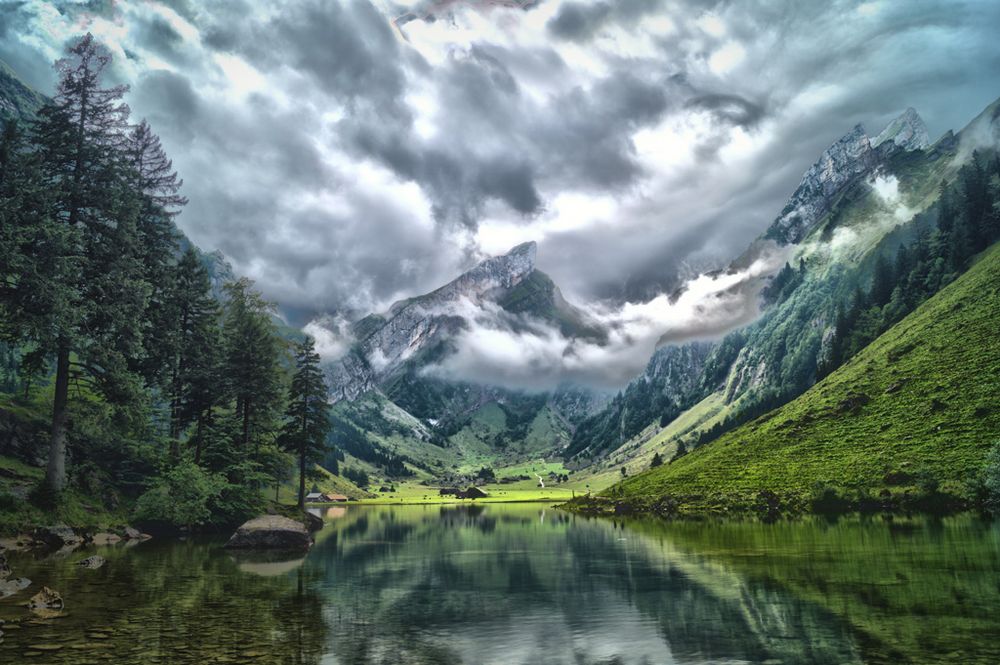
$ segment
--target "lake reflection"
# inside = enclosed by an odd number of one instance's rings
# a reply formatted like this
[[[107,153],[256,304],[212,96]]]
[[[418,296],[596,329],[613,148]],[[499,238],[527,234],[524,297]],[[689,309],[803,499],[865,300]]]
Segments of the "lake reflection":
[[[15,576],[33,579],[32,587],[0,602],[0,618],[21,620],[0,645],[0,662],[87,663],[110,659],[118,663],[519,664],[998,662],[1000,654],[994,638],[1000,631],[1000,529],[969,516],[942,520],[866,520],[816,521],[774,525],[587,520],[538,505],[494,504],[485,506],[333,506],[315,547],[304,559],[227,553],[219,540],[173,543],[152,541],[133,548],[99,548],[109,563],[95,572],[72,565],[95,550],[35,561],[26,553],[11,558]],[[44,584],[66,597],[66,617],[36,621],[19,605]]]

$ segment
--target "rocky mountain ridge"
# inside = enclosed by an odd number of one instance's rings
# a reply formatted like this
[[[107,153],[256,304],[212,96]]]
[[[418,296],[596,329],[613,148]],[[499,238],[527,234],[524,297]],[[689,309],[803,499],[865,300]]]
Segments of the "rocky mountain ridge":
[[[829,210],[836,196],[858,178],[871,174],[885,165],[892,156],[900,151],[922,150],[930,145],[927,127],[913,108],[909,108],[895,119],[873,139],[868,136],[863,125],[858,124],[824,151],[818,160],[806,171],[799,185],[780,214],[765,234],[766,238],[774,239],[783,244],[793,244],[801,242]]]
[[[483,314],[485,308],[493,308],[509,314],[531,317],[571,332],[599,337],[600,333],[583,314],[568,303],[548,277],[536,269],[537,244],[528,241],[513,248],[505,254],[486,259],[452,281],[429,293],[394,303],[386,313],[366,316],[353,324],[354,345],[346,355],[326,368],[331,401],[353,400],[370,391],[385,387],[403,372],[439,360],[453,350],[453,337],[469,326],[471,317]]]

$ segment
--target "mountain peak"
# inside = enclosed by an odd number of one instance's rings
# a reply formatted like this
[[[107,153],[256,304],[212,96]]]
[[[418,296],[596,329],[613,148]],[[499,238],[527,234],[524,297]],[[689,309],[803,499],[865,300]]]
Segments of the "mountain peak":
[[[890,141],[900,148],[907,151],[927,148],[930,144],[929,132],[923,120],[913,108],[909,107],[899,116],[889,123],[886,127],[871,143],[873,148]]]

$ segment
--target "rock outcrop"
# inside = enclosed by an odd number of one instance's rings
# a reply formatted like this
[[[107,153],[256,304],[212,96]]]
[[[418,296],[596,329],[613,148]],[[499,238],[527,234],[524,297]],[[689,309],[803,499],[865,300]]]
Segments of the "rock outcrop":
[[[299,522],[279,515],[265,515],[250,520],[241,525],[226,544],[227,548],[239,549],[302,550],[308,549],[312,544],[312,539],[306,526]]]
[[[829,210],[837,194],[860,177],[868,176],[883,166],[892,155],[900,151],[909,151],[927,148],[930,144],[926,125],[911,107],[894,120],[874,140],[867,135],[863,126],[859,124],[824,151],[819,160],[808,169],[782,212],[767,231],[766,237],[787,244],[800,243]]]
[[[83,544],[84,538],[70,527],[64,524],[53,525],[36,528],[32,534],[34,540],[42,545],[55,549],[71,546],[77,546]]]

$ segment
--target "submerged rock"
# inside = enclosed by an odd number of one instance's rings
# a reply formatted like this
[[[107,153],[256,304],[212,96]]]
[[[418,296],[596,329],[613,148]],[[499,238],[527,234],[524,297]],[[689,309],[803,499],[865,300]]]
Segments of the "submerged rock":
[[[94,570],[100,568],[106,563],[106,559],[99,555],[93,555],[95,556],[88,557],[78,562],[77,565],[88,569]]]
[[[0,580],[0,598],[8,597],[17,593],[31,585],[31,581],[26,578],[15,578],[13,579],[8,579]]]
[[[36,613],[44,616],[52,612],[57,612],[63,610],[65,605],[64,601],[59,593],[46,586],[42,590],[30,599],[27,604],[28,609]]]
[[[273,515],[264,515],[248,521],[240,526],[228,542],[225,547],[239,549],[303,550],[309,548],[312,543],[312,539],[306,527],[301,523],[283,516]]]

